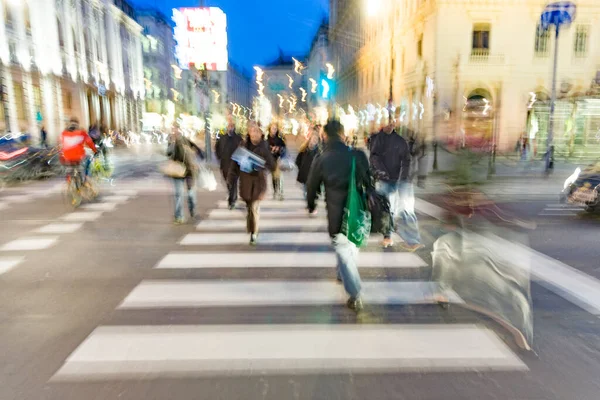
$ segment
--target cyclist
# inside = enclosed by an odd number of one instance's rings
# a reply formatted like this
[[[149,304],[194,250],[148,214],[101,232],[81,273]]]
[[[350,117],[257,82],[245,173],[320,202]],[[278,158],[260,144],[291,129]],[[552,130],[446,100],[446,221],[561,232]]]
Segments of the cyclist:
[[[86,180],[89,173],[89,161],[86,156],[85,147],[86,145],[96,154],[98,150],[90,136],[86,132],[85,130],[79,128],[79,122],[77,118],[72,117],[66,130],[61,133],[61,143],[62,147],[61,156],[61,160],[64,165],[77,166],[81,167],[83,163],[84,173],[83,175]]]

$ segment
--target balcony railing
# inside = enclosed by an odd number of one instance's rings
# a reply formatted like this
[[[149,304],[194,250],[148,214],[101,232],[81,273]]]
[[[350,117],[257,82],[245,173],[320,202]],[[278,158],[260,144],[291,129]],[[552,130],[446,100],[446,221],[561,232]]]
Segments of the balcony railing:
[[[496,54],[490,53],[489,49],[472,49],[472,51],[469,58],[469,62],[473,64],[492,64],[501,65],[505,63],[505,58],[504,54]]]

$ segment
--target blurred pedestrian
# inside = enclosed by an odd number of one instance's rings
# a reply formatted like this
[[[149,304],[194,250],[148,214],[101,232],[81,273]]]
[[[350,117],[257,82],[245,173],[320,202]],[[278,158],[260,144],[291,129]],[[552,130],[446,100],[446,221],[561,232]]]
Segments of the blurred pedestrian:
[[[272,155],[267,141],[265,140],[262,132],[256,123],[250,122],[248,126],[248,134],[245,141],[240,146],[265,162],[261,167],[252,163],[252,160],[246,160],[242,162],[231,162],[227,182],[230,184],[238,179],[240,183],[240,196],[246,202],[247,210],[247,231],[250,235],[250,245],[256,245],[258,239],[259,225],[259,215],[260,201],[264,199],[264,196],[267,190],[267,181],[266,174],[267,170],[273,172],[276,168],[275,160]]]
[[[303,191],[306,199],[306,184],[311,166],[315,158],[320,152],[319,146],[320,142],[319,134],[318,130],[313,130],[312,134],[308,138],[300,148],[295,163],[298,168],[297,182],[303,185]]]
[[[286,144],[280,132],[276,123],[272,123],[269,128],[268,143],[272,156],[275,162],[276,168],[272,174],[273,192],[274,190],[273,199],[284,200],[283,187],[283,179],[279,162],[280,158],[285,156],[287,149]]]
[[[372,189],[372,181],[369,170],[369,164],[366,156],[362,151],[350,149],[344,142],[343,126],[337,121],[332,120],[325,125],[326,139],[325,149],[322,154],[314,160],[307,183],[307,201],[308,211],[313,216],[316,212],[316,201],[321,185],[324,184],[329,234],[336,252],[337,260],[337,279],[342,282],[349,297],[346,305],[351,309],[359,312],[362,308],[362,302],[360,298],[361,288],[361,281],[357,266],[358,248],[342,232],[342,226],[349,189],[350,179],[355,178],[357,186],[363,190],[367,191]],[[355,176],[351,176],[353,158],[355,162]]]
[[[228,194],[228,205],[230,209],[234,209],[238,196],[238,180],[234,179],[229,183],[228,176],[229,170],[232,163],[231,157],[242,141],[242,137],[235,132],[235,125],[233,120],[230,116],[228,123],[226,134],[219,135],[215,145],[215,154],[220,163],[220,168],[223,178],[227,184]]]
[[[46,131],[44,126],[42,126],[40,130],[40,143],[42,148],[46,148],[48,147],[47,138],[47,131]]]
[[[175,194],[174,224],[181,224],[185,223],[183,211],[183,195],[187,187],[187,198],[190,215],[193,220],[197,219],[196,208],[196,180],[199,170],[196,160],[198,156],[203,159],[205,158],[204,152],[197,146],[183,135],[178,127],[175,127],[173,131],[167,151],[168,158],[173,161],[182,164],[185,168],[185,172],[183,177],[172,176],[174,184]]]
[[[388,197],[397,232],[405,242],[400,244],[405,250],[414,251],[422,247],[417,218],[414,209],[414,190],[411,180],[411,152],[409,144],[406,139],[396,133],[392,121],[378,134],[372,139],[370,159],[371,166],[376,180],[376,188],[379,193]],[[389,247],[394,244],[391,236],[393,232],[384,233],[383,247]]]

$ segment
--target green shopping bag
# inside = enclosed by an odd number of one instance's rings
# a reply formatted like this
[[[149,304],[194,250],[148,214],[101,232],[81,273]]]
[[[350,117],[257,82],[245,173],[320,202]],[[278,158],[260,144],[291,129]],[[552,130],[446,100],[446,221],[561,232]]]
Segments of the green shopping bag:
[[[364,191],[359,190],[356,184],[356,168],[354,156],[352,162],[348,195],[342,223],[342,228],[341,232],[353,243],[359,247],[366,245],[370,234],[371,226],[371,214],[368,209],[367,200]]]

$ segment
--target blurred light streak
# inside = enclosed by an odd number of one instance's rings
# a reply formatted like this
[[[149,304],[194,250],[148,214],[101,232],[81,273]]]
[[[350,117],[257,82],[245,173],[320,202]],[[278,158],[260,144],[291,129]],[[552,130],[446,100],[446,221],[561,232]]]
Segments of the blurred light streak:
[[[213,89],[212,91],[215,96],[214,100],[216,102],[214,103],[219,103],[220,93]]]
[[[279,107],[282,108],[283,108],[284,100],[283,96],[281,94],[277,94],[277,95],[279,99]]]
[[[329,79],[333,79],[334,74],[335,70],[332,64],[330,63],[326,63],[327,71],[327,78]]]
[[[293,85],[294,81],[292,77],[288,74],[285,75],[288,77],[289,81],[288,87],[291,89],[293,88]]]
[[[312,79],[314,78],[309,78],[309,80],[311,83],[311,93],[317,93],[317,88],[318,86],[316,80]]]
[[[292,58],[293,62],[294,60],[294,70],[296,74],[302,75],[301,71],[305,68],[304,67],[302,63],[293,57]]]
[[[307,94],[306,90],[304,88],[300,88],[301,94],[302,92],[302,96],[301,100],[302,102],[306,102],[306,98]]]
[[[330,88],[328,83],[324,78],[321,82],[321,84],[323,87],[323,98],[328,98]]]

